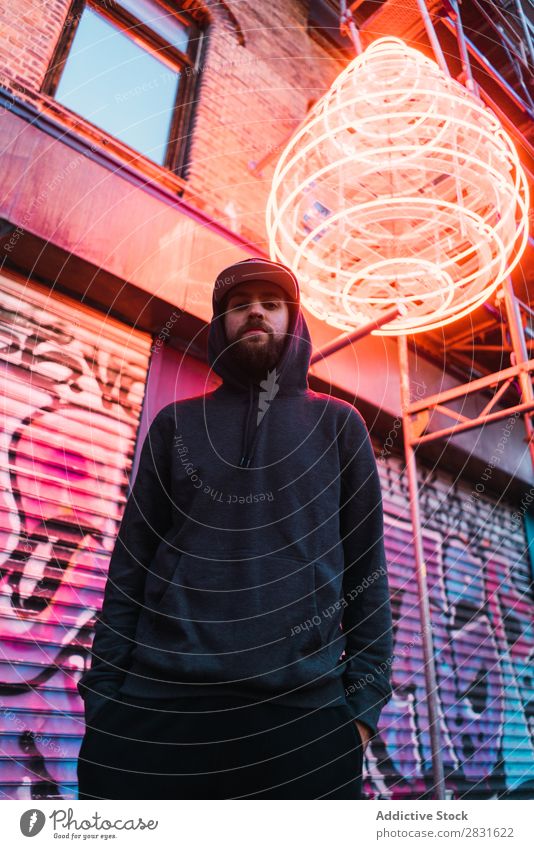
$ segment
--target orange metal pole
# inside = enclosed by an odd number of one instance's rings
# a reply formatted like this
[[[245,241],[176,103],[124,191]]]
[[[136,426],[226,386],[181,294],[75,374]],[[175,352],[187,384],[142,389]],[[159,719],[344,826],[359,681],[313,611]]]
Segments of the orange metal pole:
[[[408,411],[410,403],[410,384],[407,337],[402,335],[398,337],[401,401],[406,469],[409,485],[411,520],[415,555],[420,614],[422,629],[422,640],[424,659],[424,669],[429,721],[429,730],[431,747],[434,783],[433,788],[435,798],[439,800],[445,799],[445,782],[439,730],[439,715],[437,683],[427,581],[427,573],[422,540],[415,453],[412,442],[411,421]]]
[[[518,300],[515,295],[511,278],[508,278],[502,285],[514,360],[513,366],[528,362],[528,354],[524,332]],[[534,405],[534,392],[532,382],[532,374],[521,368],[518,377],[521,393],[521,399],[524,404]],[[534,425],[532,419],[532,412],[525,411],[524,416],[525,429],[532,462],[534,469]]]

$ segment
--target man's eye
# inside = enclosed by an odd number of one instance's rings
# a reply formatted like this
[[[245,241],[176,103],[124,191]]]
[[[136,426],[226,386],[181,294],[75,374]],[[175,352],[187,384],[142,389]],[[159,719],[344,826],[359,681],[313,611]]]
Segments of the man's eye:
[[[270,310],[275,309],[279,307],[279,302],[264,302],[264,306],[269,308]],[[242,302],[240,303],[236,303],[234,307],[235,310],[239,310],[250,305],[250,302]]]

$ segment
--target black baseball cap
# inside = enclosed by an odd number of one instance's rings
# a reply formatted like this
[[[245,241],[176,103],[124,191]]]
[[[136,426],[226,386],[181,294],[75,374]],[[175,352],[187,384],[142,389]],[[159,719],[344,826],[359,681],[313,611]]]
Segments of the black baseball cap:
[[[294,274],[288,267],[273,261],[261,258],[251,257],[237,262],[227,267],[219,273],[214,285],[213,296],[213,308],[222,301],[236,285],[249,281],[258,280],[271,282],[281,287],[288,296],[288,301],[299,303],[299,288],[297,280]]]

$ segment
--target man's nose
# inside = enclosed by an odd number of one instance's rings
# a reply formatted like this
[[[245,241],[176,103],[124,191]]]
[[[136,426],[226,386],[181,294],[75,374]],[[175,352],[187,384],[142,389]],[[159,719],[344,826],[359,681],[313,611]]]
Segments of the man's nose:
[[[247,316],[249,318],[259,316],[263,316],[264,312],[261,302],[255,302],[248,305]]]

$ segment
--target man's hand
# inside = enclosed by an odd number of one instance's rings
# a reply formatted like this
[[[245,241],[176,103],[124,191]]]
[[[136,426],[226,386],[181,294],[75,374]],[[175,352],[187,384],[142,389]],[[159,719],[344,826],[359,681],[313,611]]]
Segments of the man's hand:
[[[354,720],[360,734],[362,741],[363,749],[364,753],[371,737],[373,736],[370,728],[364,723],[358,720]]]

